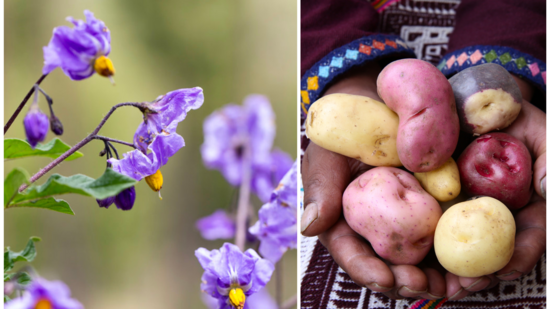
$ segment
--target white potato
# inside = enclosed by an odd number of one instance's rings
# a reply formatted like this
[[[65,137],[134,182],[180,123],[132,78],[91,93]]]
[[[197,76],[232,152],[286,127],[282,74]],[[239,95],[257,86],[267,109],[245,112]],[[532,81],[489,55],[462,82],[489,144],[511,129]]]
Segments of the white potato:
[[[458,276],[467,277],[477,277],[494,273],[503,268],[510,260],[514,252],[515,234],[515,224],[513,216],[509,209],[502,202],[490,197],[482,197],[451,206],[441,217],[436,227],[434,245],[436,255],[441,265],[450,272]]]
[[[438,201],[441,202],[446,202],[454,199],[459,195],[461,188],[459,171],[456,163],[451,156],[443,165],[436,169],[428,172],[420,173],[414,173],[414,175],[424,189]]]
[[[314,103],[309,110],[306,122],[306,135],[316,144],[328,150],[356,159],[373,166],[402,166],[397,153],[396,142],[399,120],[398,116],[384,104],[368,97],[344,94],[332,94],[323,97]]]

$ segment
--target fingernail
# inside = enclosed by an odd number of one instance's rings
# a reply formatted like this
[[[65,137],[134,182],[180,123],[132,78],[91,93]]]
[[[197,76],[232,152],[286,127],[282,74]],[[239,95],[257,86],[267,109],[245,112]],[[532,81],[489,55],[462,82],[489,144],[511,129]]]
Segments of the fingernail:
[[[519,273],[515,270],[508,273],[495,276],[499,279],[500,279],[514,275],[516,275],[516,273]]]
[[[474,288],[477,285],[484,279],[482,278],[479,279],[467,287],[465,289],[469,291],[469,290]]]
[[[313,203],[309,203],[306,207],[302,216],[301,221],[301,233],[303,233],[311,224],[314,221],[318,218],[318,208],[317,204]]]
[[[445,297],[444,295],[439,296],[437,295],[432,294],[428,292],[428,295],[433,298],[437,299],[441,299]]]
[[[382,286],[376,283],[371,283],[366,285],[367,288],[373,290],[377,292],[386,292],[392,289],[393,288],[389,287]]]
[[[401,294],[402,289],[408,293],[413,294],[422,294],[427,292],[426,290],[422,291],[418,291],[410,289],[406,286],[402,286],[398,291],[397,294],[402,297],[415,297],[420,295],[406,296]]]
[[[541,181],[540,184],[541,193],[543,198],[546,200],[546,174]]]
[[[453,300],[462,292],[463,292],[464,289],[462,287],[460,290],[455,293],[455,294],[448,298],[448,300]]]

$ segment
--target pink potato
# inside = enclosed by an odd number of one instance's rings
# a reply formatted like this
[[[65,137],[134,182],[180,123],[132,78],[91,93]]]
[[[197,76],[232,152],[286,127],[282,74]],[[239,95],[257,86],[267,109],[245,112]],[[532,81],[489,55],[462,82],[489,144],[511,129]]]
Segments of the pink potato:
[[[399,125],[396,144],[399,158],[405,167],[412,172],[428,172],[441,166],[450,158],[457,145],[460,128],[453,91],[447,79],[436,67],[425,61],[413,59],[403,59],[391,63],[385,67],[379,75],[377,81],[377,87],[378,93],[388,107],[399,115]]]
[[[436,200],[424,190],[413,176],[405,171],[391,167],[377,167],[366,172],[353,181],[346,189],[343,196],[343,209],[346,220],[352,229],[369,241],[376,252],[380,257],[396,265],[414,265],[419,263],[426,255],[433,245],[435,229],[442,212]]]
[[[532,191],[531,185],[532,177],[532,160],[529,151],[523,143],[510,135],[501,132],[484,134],[472,142],[463,152],[457,161],[462,187],[466,194],[470,196],[487,196],[492,197],[502,202],[511,210],[521,208],[529,202]]]

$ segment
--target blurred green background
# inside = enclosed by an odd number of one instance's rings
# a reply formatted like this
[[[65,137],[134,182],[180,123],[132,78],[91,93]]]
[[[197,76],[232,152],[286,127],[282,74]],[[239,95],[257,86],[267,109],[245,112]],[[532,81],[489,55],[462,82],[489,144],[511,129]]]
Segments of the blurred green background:
[[[88,9],[106,23],[112,34],[112,51],[110,55],[116,69],[116,86],[97,74],[83,81],[72,81],[57,68],[41,85],[53,99],[56,114],[62,121],[66,130],[61,139],[72,146],[92,131],[113,104],[130,101],[147,101],[175,89],[199,86],[204,89],[205,103],[199,110],[191,111],[177,129],[187,142],[162,171],[164,176],[163,201],[142,180],[136,187],[137,199],[133,210],[124,213],[114,207],[101,210],[93,199],[72,195],[64,196],[77,215],[71,216],[39,209],[11,209],[4,213],[4,245],[21,251],[30,236],[41,236],[43,241],[37,244],[38,256],[32,264],[40,275],[50,280],[59,279],[68,284],[74,296],[88,308],[202,308],[200,281],[202,270],[194,255],[196,248],[218,249],[224,241],[204,241],[194,226],[197,219],[210,214],[217,208],[230,208],[235,191],[217,171],[208,170],[203,166],[200,151],[203,140],[202,123],[206,116],[227,103],[241,103],[247,94],[256,93],[268,95],[277,116],[277,135],[274,146],[296,157],[297,43],[297,5],[295,1],[212,0],[170,1],[122,0],[118,1],[5,1],[5,40],[4,103],[5,123],[35,81],[40,77],[43,62],[42,47],[48,44],[53,27],[70,24],[64,20],[68,16],[84,19],[83,10]],[[84,157],[58,166],[52,172],[67,176],[81,172],[97,179],[104,171],[105,159],[98,156],[104,144],[96,140],[83,148]],[[118,109],[99,134],[131,142],[135,130],[142,119],[137,109]],[[297,253],[293,249],[283,257],[283,301],[297,292]],[[5,175],[16,166],[23,166],[32,174],[48,163],[50,159],[24,159],[5,162]],[[25,138],[22,123],[27,106],[5,137]],[[272,296],[276,295],[274,276],[268,286]],[[48,108],[42,96],[39,103],[44,112]],[[252,199],[257,210],[262,205],[257,199]],[[120,152],[130,151],[126,146],[117,146]],[[50,131],[46,140],[54,138]]]

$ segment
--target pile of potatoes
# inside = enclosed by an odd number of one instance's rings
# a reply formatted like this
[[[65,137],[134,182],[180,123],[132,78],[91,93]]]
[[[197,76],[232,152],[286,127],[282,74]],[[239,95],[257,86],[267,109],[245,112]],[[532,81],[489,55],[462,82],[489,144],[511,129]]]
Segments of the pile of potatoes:
[[[517,209],[527,205],[531,194],[532,162],[528,149],[519,141],[506,133],[493,132],[506,128],[517,118],[521,109],[522,96],[518,86],[506,70],[497,64],[485,64],[469,68],[447,80],[443,74],[429,62],[413,59],[403,59],[391,63],[384,68],[377,78],[377,91],[384,103],[366,97],[343,94],[333,94],[322,97],[310,107],[306,123],[306,134],[316,144],[329,150],[361,161],[374,167],[355,179],[344,192],[342,204],[345,218],[351,228],[368,240],[378,255],[393,264],[418,264],[433,246],[440,263],[450,272],[462,277],[476,277],[493,273],[503,268],[511,259],[514,247],[515,225],[513,216],[509,209]],[[456,162],[452,157],[458,144],[460,131],[465,135],[477,137],[459,156]],[[458,197],[461,191],[474,198],[464,202]],[[443,213],[441,204],[449,206]]]

